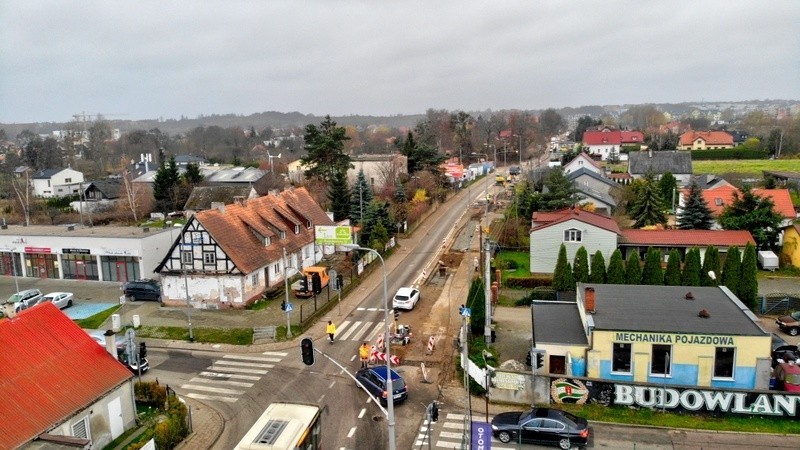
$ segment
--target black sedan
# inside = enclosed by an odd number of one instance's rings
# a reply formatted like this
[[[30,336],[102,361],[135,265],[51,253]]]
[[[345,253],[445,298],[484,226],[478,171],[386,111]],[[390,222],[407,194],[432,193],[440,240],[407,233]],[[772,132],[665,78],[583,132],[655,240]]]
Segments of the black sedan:
[[[524,412],[507,412],[496,415],[491,422],[494,437],[505,443],[512,442],[556,445],[562,449],[570,449],[573,445],[582,446],[587,445],[590,431],[587,420],[561,410],[549,408],[534,408]]]

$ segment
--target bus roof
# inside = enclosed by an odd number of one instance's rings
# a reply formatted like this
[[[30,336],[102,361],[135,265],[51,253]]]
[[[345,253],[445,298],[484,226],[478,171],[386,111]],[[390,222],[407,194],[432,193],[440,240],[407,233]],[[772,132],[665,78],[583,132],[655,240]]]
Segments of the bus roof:
[[[286,403],[272,403],[237,445],[236,450],[279,450],[295,449],[298,441],[303,437],[320,412],[319,406],[308,404]]]

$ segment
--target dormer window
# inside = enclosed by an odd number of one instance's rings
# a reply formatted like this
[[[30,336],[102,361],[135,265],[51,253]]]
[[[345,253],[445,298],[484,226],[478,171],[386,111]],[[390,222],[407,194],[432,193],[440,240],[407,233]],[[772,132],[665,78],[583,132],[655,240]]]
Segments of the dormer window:
[[[282,240],[286,238],[286,234],[285,231],[281,230],[280,232],[279,230],[279,236],[281,240]]]
[[[299,235],[300,229],[299,225],[295,225],[294,229],[294,233]]]
[[[307,220],[306,223],[306,227],[307,229],[311,229],[312,225],[312,222],[309,220]]]
[[[715,198],[715,205],[718,206],[722,206],[723,204],[723,202],[721,198]]]
[[[570,229],[564,230],[564,242],[582,242],[582,234],[581,230],[575,229],[574,228]]]
[[[270,246],[271,244],[271,238],[269,237],[265,237],[264,240],[264,245],[266,246]]]

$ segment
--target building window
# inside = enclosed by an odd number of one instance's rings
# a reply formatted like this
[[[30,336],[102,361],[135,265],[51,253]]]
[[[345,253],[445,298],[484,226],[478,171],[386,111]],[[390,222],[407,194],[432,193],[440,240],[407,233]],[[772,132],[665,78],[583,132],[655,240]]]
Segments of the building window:
[[[265,242],[265,246],[270,246],[271,244],[271,238],[269,237],[265,237],[264,242]]]
[[[273,275],[278,275],[280,271],[280,267],[279,263],[275,263],[273,266]]]
[[[294,233],[299,235],[300,229],[299,225],[295,225],[294,229]]]
[[[65,178],[65,183],[70,183],[72,182],[71,178]]]
[[[715,349],[714,370],[714,378],[733,378],[734,365],[735,359],[735,349],[732,347],[718,347]]]
[[[581,230],[575,229],[568,229],[564,231],[564,242],[582,242],[582,234]]]
[[[613,343],[612,362],[612,372],[631,373],[631,363],[632,345],[629,343]]]
[[[214,252],[210,252],[208,251],[203,253],[203,258],[204,264],[216,264],[216,256]]]
[[[257,286],[259,283],[259,273],[255,273],[251,275],[250,280],[251,286]]]
[[[655,376],[669,376],[671,373],[671,346],[667,345],[653,345],[652,349],[651,366],[650,375]]]
[[[193,255],[192,251],[188,250],[190,251],[182,251],[181,254],[181,262],[182,264],[191,265],[193,262]]]

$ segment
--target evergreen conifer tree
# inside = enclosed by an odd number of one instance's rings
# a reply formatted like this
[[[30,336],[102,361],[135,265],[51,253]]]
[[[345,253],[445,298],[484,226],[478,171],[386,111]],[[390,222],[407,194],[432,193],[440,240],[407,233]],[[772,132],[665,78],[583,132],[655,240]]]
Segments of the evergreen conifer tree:
[[[687,286],[701,286],[700,276],[701,266],[699,248],[693,247],[687,252],[682,277],[682,285]]]
[[[666,270],[664,276],[664,283],[668,286],[680,286],[682,282],[681,275],[681,259],[679,251],[676,249],[672,249],[669,253]]]
[[[556,211],[573,206],[577,201],[576,189],[572,181],[568,179],[560,168],[556,168],[549,173],[544,183],[544,187],[541,199],[541,210],[546,211]]]
[[[748,242],[743,254],[741,266],[741,275],[737,293],[737,297],[747,306],[752,310],[755,310],[758,302],[757,297],[758,292],[757,269],[757,256],[755,246]]]
[[[471,308],[470,327],[473,336],[479,336],[483,334],[485,330],[485,315],[486,311],[485,304],[486,299],[483,278],[477,277],[472,281],[468,295],[466,306]]]
[[[602,284],[606,283],[606,270],[604,257],[601,251],[597,250],[592,259],[591,266],[591,271],[589,279],[590,283]]]
[[[567,264],[567,268],[565,272],[565,287],[564,291],[575,291],[576,282],[574,276],[573,268],[569,262]]]
[[[634,220],[633,228],[642,228],[642,227],[666,223],[666,218],[663,203],[657,183],[654,179],[652,172],[649,172],[644,179],[644,183],[639,194],[632,205],[630,217]]]
[[[577,251],[574,259],[573,274],[575,282],[585,283],[589,281],[589,276],[588,253],[586,249],[582,245]]]
[[[746,230],[750,232],[756,242],[757,248],[767,250],[776,244],[780,231],[783,217],[774,211],[774,203],[771,197],[755,195],[749,186],[745,185],[742,190],[742,196],[735,192],[732,203],[725,207],[718,220],[721,226],[726,230]]]
[[[351,190],[350,205],[350,214],[349,216],[353,222],[362,225],[364,224],[364,216],[373,198],[372,187],[368,184],[365,176],[363,170],[359,170],[355,184]]]
[[[610,258],[607,273],[606,282],[609,284],[625,284],[625,268],[620,249],[615,249]]]
[[[661,266],[661,251],[650,246],[646,254],[644,266],[642,274],[642,284],[647,285],[664,285],[664,277],[663,270]]]
[[[637,285],[642,284],[642,275],[641,260],[637,251],[632,251],[628,257],[625,266],[625,284],[632,285]]]
[[[725,258],[722,273],[721,284],[727,287],[730,291],[734,293],[738,292],[741,273],[741,264],[740,253],[737,247],[729,247],[728,251]]]
[[[328,185],[327,199],[332,203],[330,207],[333,214],[333,221],[340,221],[348,218],[350,211],[349,199],[350,197],[350,192],[348,184],[346,171],[341,171],[334,174]]]
[[[708,246],[704,255],[701,273],[701,284],[704,286],[717,286],[721,275],[720,270],[719,250],[714,246]],[[714,274],[713,279],[710,272]]]
[[[569,286],[567,282],[567,271],[571,272],[571,268],[568,267],[568,262],[565,244],[561,244],[553,277],[553,284],[552,286],[555,291],[564,291],[569,290]]]
[[[680,213],[677,218],[677,225],[679,229],[696,229],[709,230],[713,224],[714,220],[712,213],[702,195],[702,189],[693,181],[690,187],[688,196]]]

